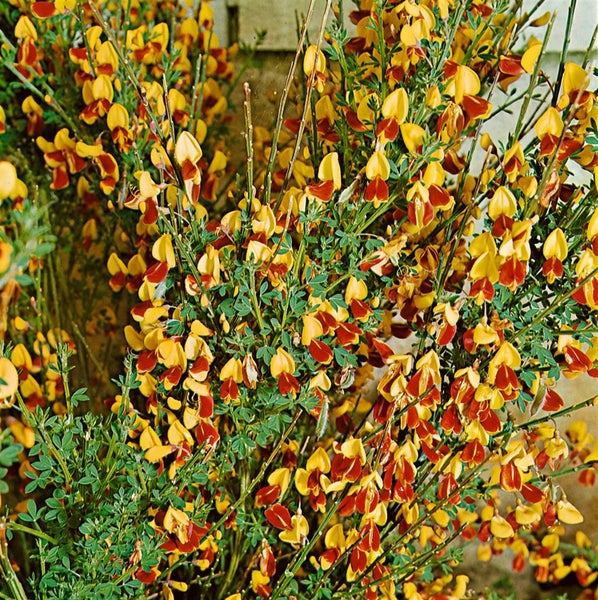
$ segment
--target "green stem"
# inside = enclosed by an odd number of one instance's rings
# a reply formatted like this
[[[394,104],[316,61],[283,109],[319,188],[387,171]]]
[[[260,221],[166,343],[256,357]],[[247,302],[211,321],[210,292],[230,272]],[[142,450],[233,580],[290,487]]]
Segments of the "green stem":
[[[245,121],[245,134],[246,154],[247,176],[247,184],[246,188],[247,194],[247,210],[250,211],[254,193],[254,155],[253,136],[254,132],[253,127],[251,100],[251,89],[246,81],[243,86],[244,90],[245,99],[243,104]]]
[[[7,586],[13,597],[2,594],[2,597],[11,600],[27,600],[27,596],[15,572],[5,551],[6,547],[0,551],[0,571]]]
[[[512,340],[519,338],[527,333],[531,329],[543,321],[545,317],[554,312],[556,308],[572,297],[575,292],[593,278],[598,272],[598,267],[592,271],[571,289],[560,295],[548,306],[542,311],[528,324],[512,335]]]
[[[264,323],[258,299],[257,294],[255,283],[255,270],[252,269],[249,274],[249,280],[251,295],[251,302],[255,312],[255,316],[257,320],[260,331],[264,328]]]
[[[287,587],[294,578],[296,573],[303,564],[308,554],[320,539],[325,528],[335,514],[338,507],[345,496],[342,492],[329,509],[322,519],[317,529],[306,544],[303,545],[301,551],[295,555],[289,566],[285,569],[284,576],[281,582],[276,584],[276,586],[272,591],[271,600],[277,600],[284,593]]]
[[[65,488],[70,491],[73,478],[64,459],[44,429],[35,419],[25,404],[22,396],[18,390],[16,396],[22,415],[26,422],[34,431],[39,439],[40,437],[47,446],[50,453],[59,465],[63,473],[65,480]]]
[[[314,62],[307,86],[307,92],[298,131],[296,137],[292,155],[286,171],[285,175],[274,210],[276,214],[282,201],[289,182],[292,176],[294,166],[302,145],[303,135],[307,121],[314,89],[315,89],[316,71],[316,64],[324,36],[328,17],[332,4],[332,0],[326,0],[326,7],[322,19],[321,25],[316,44],[316,52],[314,58]],[[317,135],[316,131],[313,135]]]
[[[15,531],[19,531],[33,536],[37,538],[40,538],[54,545],[58,545],[59,541],[55,538],[38,529],[35,529],[24,525],[14,521],[7,521],[7,528]]]
[[[566,58],[571,38],[571,29],[576,8],[577,0],[570,0],[568,8],[566,26],[562,49],[560,55],[560,59],[557,77],[556,78],[552,101],[552,105],[556,105],[558,101],[561,85],[562,78],[564,74]]]
[[[166,153],[168,153],[168,140],[164,135],[158,119],[155,114],[150,105],[145,90],[141,84],[129,61],[123,52],[121,46],[115,36],[113,30],[105,20],[101,12],[94,2],[87,3],[103,32],[112,45],[119,59],[119,65],[122,65],[127,78],[135,90],[142,103],[150,122],[149,126],[153,134],[157,135]],[[168,155],[173,168],[177,184],[180,189],[185,189],[183,177],[179,167],[173,156]],[[171,132],[171,136],[174,137],[174,132]],[[80,4],[82,0],[78,0]]]
[[[261,482],[271,465],[278,456],[282,449],[282,445],[296,425],[303,412],[301,408],[295,416],[279,440],[276,446],[266,461],[264,461],[257,475],[248,484],[245,493],[241,493],[238,499],[232,504],[227,509],[216,522],[211,525],[199,541],[199,545],[208,538],[213,532],[221,527],[235,511],[244,504],[249,496]],[[166,576],[179,566],[180,561],[177,561],[162,572],[162,577]]]
[[[81,130],[78,125],[61,106],[58,102],[51,87],[42,80],[41,85],[45,91],[40,90],[19,71],[9,59],[2,63],[19,81],[25,88],[40,99],[59,116],[64,122],[80,139],[84,139]],[[0,28],[0,41],[3,45],[7,45],[11,51],[16,52],[16,49],[2,30]],[[32,71],[33,76],[37,76],[36,72]]]
[[[554,15],[553,15],[548,25],[546,33],[543,40],[539,57],[536,62],[524,100],[516,126],[511,139],[515,142],[519,139],[522,130],[524,119],[533,96],[533,91],[536,89],[537,81],[540,71],[541,57],[544,55],[554,22]]]
[[[99,374],[102,379],[106,384],[110,384],[110,377],[105,369],[98,359],[94,352],[89,345],[86,338],[82,333],[78,325],[72,320],[71,326],[75,335],[87,353],[88,357],[96,368]]]
[[[8,555],[8,543],[6,539],[6,531],[7,523],[4,516],[0,522],[0,571],[7,586],[13,597],[3,596],[12,600],[27,600],[27,596],[13,568]]]
[[[533,420],[518,424],[513,426],[513,431],[529,429],[546,422],[566,415],[575,412],[580,409],[594,405],[595,396],[594,396],[581,402],[551,413]],[[501,435],[501,431],[496,437]],[[504,432],[505,435],[508,432]]]
[[[230,555],[228,569],[218,593],[217,600],[222,600],[227,592],[231,584],[235,582],[238,577],[239,564],[244,553],[243,542],[246,534],[239,527],[235,533]],[[250,476],[247,461],[240,462],[241,478],[240,484],[241,488],[241,497],[248,498],[247,490]]]
[[[278,152],[278,142],[284,121],[284,117],[287,101],[307,34],[308,25],[311,20],[316,2],[316,0],[310,0],[306,18],[301,34],[293,61],[289,69],[278,107],[277,117],[271,144],[271,148],[264,183],[264,197],[263,204],[269,205],[270,201],[272,188],[272,180]]]

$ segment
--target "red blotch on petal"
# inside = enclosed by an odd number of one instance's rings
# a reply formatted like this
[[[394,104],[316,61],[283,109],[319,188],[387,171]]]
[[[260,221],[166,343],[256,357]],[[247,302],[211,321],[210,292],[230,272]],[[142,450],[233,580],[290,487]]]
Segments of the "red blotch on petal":
[[[56,8],[54,2],[46,1],[37,1],[32,4],[31,8],[32,12],[36,17],[41,18],[48,18],[54,16],[56,13]]]
[[[218,432],[214,426],[210,421],[202,419],[197,426],[195,432],[196,438],[199,444],[215,445],[219,441],[220,437]]]
[[[292,530],[293,527],[289,510],[284,506],[280,504],[274,504],[274,505],[265,510],[264,514],[269,523],[276,528],[284,530]]]
[[[548,389],[542,405],[542,409],[549,412],[553,412],[561,409],[564,405],[564,401],[562,397],[555,391],[551,389]]]
[[[314,359],[315,360],[320,363],[326,365],[330,364],[333,358],[333,352],[331,348],[326,343],[322,341],[317,339],[313,339],[310,343],[308,347],[309,352]]]

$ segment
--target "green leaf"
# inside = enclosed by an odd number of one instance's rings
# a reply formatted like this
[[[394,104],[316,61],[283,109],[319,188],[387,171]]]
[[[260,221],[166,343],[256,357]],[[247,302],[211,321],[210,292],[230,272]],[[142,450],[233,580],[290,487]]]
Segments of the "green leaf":
[[[23,446],[20,444],[13,444],[0,451],[0,465],[7,467],[9,467],[18,460],[18,454],[23,450]]]

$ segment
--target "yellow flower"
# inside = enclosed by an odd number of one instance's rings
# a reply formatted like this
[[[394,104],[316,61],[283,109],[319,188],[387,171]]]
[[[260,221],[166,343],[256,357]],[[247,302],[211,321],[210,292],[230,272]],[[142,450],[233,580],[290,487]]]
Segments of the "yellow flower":
[[[309,532],[309,526],[307,520],[302,514],[299,513],[292,516],[291,519],[292,529],[288,530],[284,530],[279,533],[279,537],[281,541],[297,546],[302,544]]]
[[[326,68],[326,62],[325,57],[322,51],[312,44],[306,49],[303,62],[303,68],[304,72],[307,76],[311,75],[314,70],[317,73],[324,73]]]
[[[504,215],[510,218],[514,215],[517,209],[517,203],[515,197],[511,191],[504,186],[500,186],[496,190],[489,203],[488,209],[488,213],[491,219],[495,222],[500,216]]]
[[[169,269],[175,267],[176,261],[174,251],[172,244],[172,238],[170,234],[164,234],[155,241],[152,247],[152,256],[158,261],[167,263]]]
[[[295,362],[291,355],[287,351],[282,348],[278,348],[270,363],[270,371],[272,376],[276,378],[284,373],[293,374],[296,369]]]
[[[541,52],[542,48],[542,44],[538,39],[533,38],[530,42],[528,48],[524,53],[521,59],[521,65],[526,72],[530,74],[533,73],[536,64]]]
[[[422,127],[416,124],[410,123],[402,123],[400,127],[401,134],[405,145],[410,152],[417,153],[421,147],[426,133]]]
[[[545,241],[543,248],[544,257],[547,259],[554,257],[561,261],[567,257],[568,251],[568,247],[566,238],[563,232],[560,228],[557,228],[551,232]]]
[[[6,407],[11,405],[18,386],[19,380],[17,369],[9,359],[1,356],[0,361],[0,407]]]
[[[0,201],[10,197],[13,193],[17,185],[17,181],[18,181],[16,169],[12,164],[6,161],[0,161]]]
[[[564,126],[563,121],[558,111],[553,107],[549,107],[536,122],[535,128],[536,134],[539,139],[543,139],[547,135],[551,135],[558,138],[562,133]]]
[[[334,190],[339,190],[341,187],[341,171],[337,152],[332,152],[323,157],[318,172],[318,178],[322,181],[332,181]]]
[[[369,180],[373,180],[377,177],[383,180],[387,180],[390,174],[390,165],[387,158],[382,150],[376,150],[370,157],[367,163],[365,171],[366,176]]]

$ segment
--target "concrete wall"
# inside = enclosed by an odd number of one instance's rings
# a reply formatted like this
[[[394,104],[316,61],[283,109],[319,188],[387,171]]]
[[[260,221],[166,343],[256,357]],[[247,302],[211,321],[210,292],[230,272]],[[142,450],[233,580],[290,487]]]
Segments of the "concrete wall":
[[[216,31],[222,43],[226,44],[238,41],[251,44],[256,40],[255,32],[266,29],[268,33],[262,48],[268,51],[290,52],[295,49],[297,37],[297,18],[307,13],[310,0],[213,0],[212,5],[216,15]],[[588,47],[594,27],[598,21],[598,0],[578,0],[573,26],[573,35],[571,41],[571,50],[582,52]],[[546,0],[539,13],[549,10],[558,13],[548,45],[548,52],[558,52],[562,46],[564,32],[566,27],[567,13],[570,0]],[[312,38],[316,36],[327,0],[316,0],[313,20],[309,31]],[[351,11],[354,5],[351,0],[344,0],[345,12]],[[537,0],[525,0],[523,4],[525,9],[530,9]]]

